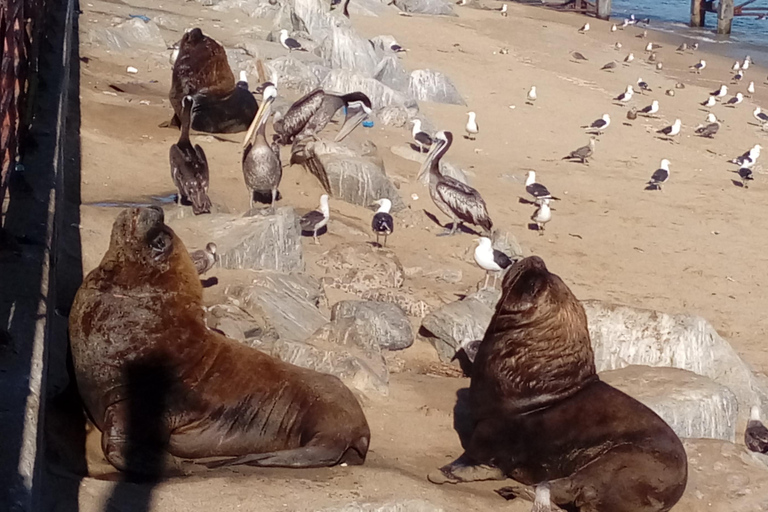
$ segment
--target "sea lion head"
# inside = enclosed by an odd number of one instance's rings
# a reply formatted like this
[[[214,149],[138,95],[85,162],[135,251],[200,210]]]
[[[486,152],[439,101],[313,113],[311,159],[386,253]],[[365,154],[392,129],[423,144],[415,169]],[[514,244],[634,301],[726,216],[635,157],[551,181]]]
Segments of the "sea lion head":
[[[164,222],[163,210],[159,207],[152,206],[125,209],[119,214],[113,225],[109,248],[102,261],[99,268],[102,274],[102,280],[124,288],[134,288],[138,286],[148,286],[165,291],[181,291],[202,292],[194,265],[183,243]]]
[[[481,393],[496,396],[509,408],[522,411],[540,407],[575,393],[596,377],[593,353],[588,332],[586,315],[582,306],[567,286],[557,275],[550,273],[541,257],[532,256],[518,261],[510,268],[503,281],[503,292],[492,320],[480,345],[473,368],[472,388]]]

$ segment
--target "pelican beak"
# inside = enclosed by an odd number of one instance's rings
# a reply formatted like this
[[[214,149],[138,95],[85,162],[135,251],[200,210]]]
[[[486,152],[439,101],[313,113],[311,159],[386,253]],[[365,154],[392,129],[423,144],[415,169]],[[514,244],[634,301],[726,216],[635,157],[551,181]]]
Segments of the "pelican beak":
[[[243,142],[243,148],[250,144],[258,131],[268,118],[271,105],[275,99],[274,97],[270,97],[262,102],[247,132]]]
[[[347,114],[344,123],[335,138],[333,142],[340,142],[352,132],[369,114],[363,109],[358,110],[356,108],[352,113],[348,107],[347,109]]]
[[[422,180],[424,175],[428,173],[434,159],[434,155],[439,151],[446,142],[442,139],[437,139],[432,145],[428,153],[424,162],[421,167],[417,176],[417,180]]]

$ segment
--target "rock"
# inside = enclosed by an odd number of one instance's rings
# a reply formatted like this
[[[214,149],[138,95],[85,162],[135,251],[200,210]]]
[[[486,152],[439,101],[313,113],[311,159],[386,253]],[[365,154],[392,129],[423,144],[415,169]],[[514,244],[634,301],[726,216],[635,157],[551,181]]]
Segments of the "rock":
[[[299,219],[292,207],[277,207],[272,214],[268,208],[252,210],[246,217],[224,217],[224,222],[215,225],[212,230],[212,239],[217,241],[219,258],[218,266],[222,268],[235,269],[275,270],[285,272],[303,270],[304,266]]]
[[[332,30],[334,26],[339,25],[346,27],[350,26],[349,20],[342,16],[333,15],[330,11],[330,2],[326,2],[321,0],[293,0],[285,3],[291,4],[296,17],[301,21],[305,28],[303,29],[316,41],[320,41],[322,37]]]
[[[754,375],[749,367],[705,319],[692,315],[669,315],[661,312],[590,300],[583,302],[589,321],[589,327],[598,371],[612,370],[630,365],[665,366],[687,370],[706,377],[731,390],[738,400],[739,420],[745,422],[752,405],[760,404],[764,410],[768,407],[768,388]]]
[[[141,49],[165,53],[167,46],[158,26],[154,21],[145,22],[137,18],[133,18],[110,28],[95,28],[87,31],[86,41],[95,46],[99,46],[109,50],[122,52],[131,49]]]
[[[444,73],[428,70],[416,70],[411,73],[408,89],[409,95],[420,101],[425,101],[461,105],[466,105],[466,104],[453,83]]]
[[[320,283],[308,275],[297,273],[287,274],[269,271],[255,272],[251,283],[226,286],[224,293],[240,301],[242,305],[252,316],[261,319],[276,332],[281,340],[302,342],[309,338],[315,331],[327,323],[328,319],[318,308],[319,303],[324,297]]]
[[[425,274],[425,277],[445,282],[451,284],[456,284],[462,281],[463,275],[462,271],[459,269],[438,269]]]
[[[450,303],[428,314],[422,321],[422,328],[429,336],[429,340],[437,351],[440,360],[447,363],[451,361],[462,342],[466,341],[481,340],[491,320],[500,295],[499,290],[485,289],[469,295],[461,300]]]
[[[234,304],[217,304],[206,308],[206,323],[209,328],[221,331],[226,336],[250,346],[258,347],[263,343],[272,343],[278,339],[278,332],[262,317],[257,318],[244,309]]]
[[[635,398],[650,408],[666,421],[680,438],[708,438],[735,442],[738,405],[735,395],[727,388],[707,378],[688,371],[672,368],[641,366],[629,366],[622,369],[609,371],[599,374],[602,380]]]
[[[385,107],[377,110],[376,116],[381,123],[388,126],[392,126],[398,128],[403,128],[408,124],[409,120],[408,113],[406,109],[398,107]]]
[[[396,7],[405,12],[423,14],[436,15],[457,16],[453,11],[453,6],[448,2],[444,0],[394,0]]]
[[[419,318],[423,318],[432,311],[432,307],[423,300],[416,297],[410,290],[389,288],[375,288],[366,291],[360,295],[364,300],[385,302],[395,304],[400,308],[409,316]]]
[[[514,235],[506,231],[499,231],[494,234],[493,241],[493,248],[503,252],[513,260],[525,257],[524,256],[524,252],[522,247],[518,242]]]
[[[444,512],[443,508],[423,500],[403,500],[376,504],[370,503],[359,504],[355,502],[337,507],[333,507],[321,510],[321,512]]]
[[[379,59],[369,41],[361,36],[351,27],[332,26],[330,30],[320,43],[318,47],[318,54],[323,60],[325,65],[333,69],[341,69],[362,74],[367,77],[373,76],[378,64]]]
[[[384,56],[379,63],[373,73],[373,77],[385,85],[397,91],[407,93],[410,81],[410,77],[398,58],[389,51],[389,55]]]
[[[283,56],[264,63],[272,80],[279,84],[281,88],[285,88],[297,90],[300,94],[304,95],[319,87],[321,80],[312,67],[290,56]],[[321,66],[316,66],[324,68],[328,73],[329,70]]]
[[[340,69],[333,69],[325,78],[320,86],[324,89],[342,94],[358,91],[362,92],[369,97],[375,110],[386,107],[396,107],[404,109],[411,118],[418,113],[418,105],[414,99],[385,85],[377,80],[351,71]]]
[[[377,0],[357,0],[349,3],[348,8],[349,11],[352,16],[360,15],[377,17],[388,9],[385,4]],[[336,6],[337,12],[341,11],[338,5],[337,8]]]
[[[404,281],[403,268],[395,253],[388,249],[376,249],[365,243],[347,243],[338,245],[324,254],[317,262],[318,266],[325,268],[329,276],[322,279],[325,285],[359,295],[369,290],[380,288],[402,288]]]
[[[331,313],[331,320],[351,318],[358,320],[368,336],[383,349],[390,350],[400,350],[410,347],[413,343],[414,337],[411,325],[402,309],[392,303],[384,302],[360,301],[340,301],[333,306]]]

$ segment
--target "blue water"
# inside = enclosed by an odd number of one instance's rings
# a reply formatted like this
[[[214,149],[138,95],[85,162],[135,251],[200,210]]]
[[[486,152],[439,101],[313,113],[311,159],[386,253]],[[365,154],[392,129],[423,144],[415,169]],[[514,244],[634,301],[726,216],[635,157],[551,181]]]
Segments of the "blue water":
[[[731,37],[719,36],[715,33],[717,22],[717,14],[707,12],[706,17],[706,27],[699,29],[689,28],[690,16],[690,0],[613,0],[612,5],[614,17],[620,20],[634,14],[637,19],[651,18],[650,28],[680,34],[702,41],[722,45],[720,49],[727,54],[738,55],[750,50],[768,56],[768,19],[759,20],[754,17],[734,17]],[[768,8],[768,0],[758,0],[747,7]],[[735,0],[735,5],[741,5],[746,0]],[[768,64],[764,59],[760,59],[761,64]]]

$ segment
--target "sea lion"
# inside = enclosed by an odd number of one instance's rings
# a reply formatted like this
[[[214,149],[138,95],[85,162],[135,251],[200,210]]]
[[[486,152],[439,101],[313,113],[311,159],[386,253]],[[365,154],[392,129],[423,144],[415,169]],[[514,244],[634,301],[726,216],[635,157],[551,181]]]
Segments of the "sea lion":
[[[502,297],[473,363],[468,401],[471,424],[464,443],[465,452],[459,459],[430,475],[430,480],[439,483],[511,478],[528,486],[536,486],[539,503],[548,490],[553,503],[570,511],[593,512],[666,512],[681,498],[687,482],[687,459],[681,440],[660,417],[636,400],[601,381],[596,373],[585,310],[562,280],[548,271],[543,260],[534,256],[516,262],[505,277]],[[499,493],[506,497],[510,494],[503,488]]]
[[[163,221],[162,209],[150,207],[123,210],[114,223],[109,248],[99,266],[86,277],[75,298],[68,325],[76,378],[85,407],[102,433],[102,447],[107,460],[120,470],[141,474],[157,472],[159,455],[168,454],[187,459],[228,457],[211,465],[242,464],[278,467],[320,467],[342,463],[363,464],[370,442],[370,430],[361,407],[349,389],[338,378],[288,364],[228,338],[206,327],[202,305],[202,289],[197,271],[183,243]]]
[[[237,83],[228,62],[225,50],[217,41],[207,36],[198,28],[194,28],[184,34],[179,44],[179,52],[174,64],[172,74],[172,83],[169,96],[175,114],[169,124],[173,126],[180,126],[183,98],[189,94],[194,98],[194,104],[191,115],[191,128],[198,131],[213,133],[233,133],[245,131],[255,116],[257,109],[257,102],[249,90],[247,82],[241,80]]]

